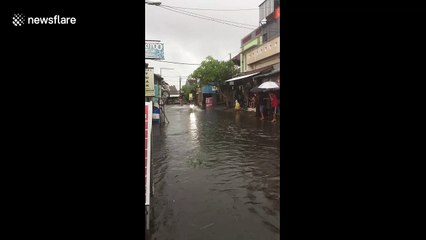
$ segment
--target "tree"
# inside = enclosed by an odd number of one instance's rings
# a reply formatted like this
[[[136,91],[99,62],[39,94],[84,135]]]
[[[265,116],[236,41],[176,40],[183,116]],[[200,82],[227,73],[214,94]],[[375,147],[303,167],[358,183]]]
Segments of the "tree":
[[[189,93],[193,93],[194,96],[195,93],[197,88],[197,84],[194,84],[190,85],[186,85],[182,86],[182,91],[186,100],[189,101]]]
[[[210,56],[208,56],[201,64],[201,66],[196,69],[191,75],[191,77],[200,80],[201,85],[211,84],[217,87],[220,94],[225,98],[226,105],[229,109],[229,94],[225,94],[226,89],[225,80],[232,78],[238,71],[237,67],[234,65],[232,61],[221,61],[217,60]]]

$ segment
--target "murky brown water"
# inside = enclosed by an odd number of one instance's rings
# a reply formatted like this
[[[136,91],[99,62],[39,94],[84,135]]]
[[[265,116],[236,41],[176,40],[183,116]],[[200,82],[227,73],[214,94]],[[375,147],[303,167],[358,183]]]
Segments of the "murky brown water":
[[[188,106],[167,106],[166,113],[170,123],[162,126],[153,124],[153,165],[154,195],[151,200],[149,219],[149,230],[145,230],[146,239],[168,240],[247,239],[280,239],[280,146],[279,141],[280,129],[278,124],[258,120],[251,113],[213,110],[204,111],[197,109],[191,111]]]

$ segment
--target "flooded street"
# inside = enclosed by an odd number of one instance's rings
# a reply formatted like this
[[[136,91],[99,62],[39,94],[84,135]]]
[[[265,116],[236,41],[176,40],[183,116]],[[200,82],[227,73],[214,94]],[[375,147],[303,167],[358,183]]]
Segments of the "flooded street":
[[[153,124],[152,169],[152,176],[154,184],[154,194],[151,200],[149,219],[149,230],[145,230],[146,239],[168,240],[247,239],[280,239],[280,126],[269,121],[262,121],[255,117],[253,113],[228,111],[209,109],[205,111],[196,108],[192,111],[189,106],[167,105],[165,111],[170,123],[162,125]]]

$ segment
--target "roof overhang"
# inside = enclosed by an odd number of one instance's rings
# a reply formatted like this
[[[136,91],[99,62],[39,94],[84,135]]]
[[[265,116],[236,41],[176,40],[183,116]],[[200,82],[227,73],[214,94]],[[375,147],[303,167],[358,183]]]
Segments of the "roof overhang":
[[[241,76],[226,80],[225,83],[228,82],[230,82],[243,79],[259,74],[261,72],[257,72],[255,73],[250,74],[242,76]]]
[[[266,77],[276,74],[280,74],[280,70],[278,69],[279,70],[275,70],[271,72],[259,75],[258,75],[254,78]]]

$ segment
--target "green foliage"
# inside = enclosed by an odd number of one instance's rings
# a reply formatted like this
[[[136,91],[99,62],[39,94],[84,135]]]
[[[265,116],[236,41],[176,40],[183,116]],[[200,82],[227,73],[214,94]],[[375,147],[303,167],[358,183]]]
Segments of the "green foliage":
[[[193,93],[194,94],[196,93],[197,85],[185,85],[183,86],[182,87],[182,91],[186,100],[188,101],[189,99],[189,93]]]
[[[201,64],[201,66],[196,69],[191,75],[192,78],[200,79],[201,84],[212,84],[218,86],[223,85],[225,80],[232,78],[238,71],[235,65],[230,61],[221,61],[217,60],[210,56],[208,56]]]

